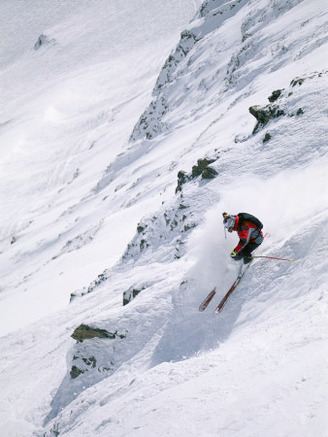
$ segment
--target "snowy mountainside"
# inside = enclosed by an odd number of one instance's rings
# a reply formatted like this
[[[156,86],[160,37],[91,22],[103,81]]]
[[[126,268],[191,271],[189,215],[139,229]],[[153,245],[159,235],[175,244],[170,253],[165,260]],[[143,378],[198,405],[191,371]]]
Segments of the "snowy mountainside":
[[[137,181],[130,175],[121,179],[118,174],[107,192],[98,193],[99,181],[120,154],[129,147],[128,139],[141,111],[145,106],[165,58],[178,38],[180,30],[195,14],[200,1],[164,2],[150,4],[144,2],[131,16],[133,2],[94,0],[76,8],[76,3],[55,5],[42,2],[21,5],[20,14],[7,4],[3,5],[4,58],[1,73],[2,94],[1,99],[1,203],[6,205],[1,214],[1,265],[3,269],[1,288],[1,332],[6,333],[66,306],[69,301],[70,292],[92,281],[97,274],[118,260],[135,231],[136,223],[143,213],[163,201],[159,195],[138,204],[128,197]],[[34,50],[40,34],[46,36],[49,42]],[[23,16],[31,23],[26,33],[20,22]],[[45,289],[43,282],[46,276],[52,279]],[[12,306],[16,306],[16,318],[10,316]],[[122,196],[122,186],[128,195]],[[7,44],[11,57],[5,50]]]
[[[325,256],[327,241],[327,97],[328,71],[324,55],[327,51],[327,13],[321,1],[240,0],[236,1],[208,0],[201,5],[198,15],[182,32],[180,41],[155,75],[146,75],[150,61],[134,76],[135,84],[119,83],[123,98],[115,93],[115,74],[111,78],[117,113],[98,100],[90,114],[90,106],[78,106],[80,113],[61,119],[60,140],[71,136],[73,148],[65,155],[68,162],[78,156],[79,172],[74,164],[62,182],[39,188],[40,203],[33,203],[34,213],[21,210],[21,220],[8,225],[14,215],[8,211],[2,259],[6,259],[6,273],[16,264],[24,294],[17,292],[16,273],[3,286],[2,312],[15,308],[9,294],[20,297],[28,309],[43,296],[33,290],[48,287],[49,277],[54,279],[38,312],[20,324],[14,320],[7,336],[0,338],[2,357],[1,408],[4,413],[0,431],[7,436],[128,436],[213,436],[234,437],[327,435],[326,405],[328,400],[327,337],[327,262]],[[228,256],[237,241],[235,235],[224,236],[220,212],[228,212],[249,211],[264,221],[266,238],[258,253],[295,259],[293,263],[256,259],[222,313],[214,316],[212,304],[204,314],[198,312],[198,305],[212,287],[217,286],[217,302],[236,278],[237,266]],[[108,69],[94,68],[92,64],[107,55],[105,46],[90,61],[89,76],[101,80],[89,94],[107,92]],[[54,133],[46,126],[47,142],[55,148],[43,162],[47,170],[58,151]],[[56,313],[47,308],[56,305],[58,285],[65,287]],[[159,61],[147,43],[142,52]],[[147,31],[138,29],[138,42],[147,37]],[[141,88],[142,98],[127,97]],[[105,153],[109,142],[118,146]],[[169,23],[170,14],[164,6],[163,13]],[[115,254],[108,260],[109,247]],[[133,13],[133,1],[126,6]]]
[[[291,63],[300,61],[315,48],[319,48],[328,40],[325,31],[325,17],[319,14],[304,21],[303,5],[298,0],[287,2],[282,6],[281,2],[271,1],[256,2],[236,0],[228,2],[215,1],[203,3],[201,18],[184,33],[176,50],[168,59],[158,79],[153,93],[155,97],[149,108],[143,115],[134,130],[133,138],[145,137],[152,138],[170,124],[169,120],[173,117],[175,124],[180,117],[184,118],[189,114],[188,121],[198,119],[200,112],[215,109],[222,96],[230,105],[234,104],[229,92],[230,88],[235,99],[236,90],[243,91],[243,95],[254,94],[259,87],[258,80],[264,72],[271,73]],[[198,49],[188,56],[191,49],[196,43]],[[197,111],[188,103],[197,101]],[[212,95],[209,99],[203,99],[206,94]],[[172,116],[164,117],[169,110]],[[298,5],[298,11],[295,13],[294,5]],[[193,80],[187,80],[191,73]]]

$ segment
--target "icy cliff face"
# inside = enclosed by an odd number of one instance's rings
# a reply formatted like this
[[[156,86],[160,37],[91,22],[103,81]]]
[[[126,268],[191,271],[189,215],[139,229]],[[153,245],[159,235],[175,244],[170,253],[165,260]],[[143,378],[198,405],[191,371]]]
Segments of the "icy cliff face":
[[[82,141],[65,156],[74,163],[63,176],[65,182],[50,199],[53,203],[36,205],[32,224],[23,216],[2,253],[15,260],[28,303],[32,288],[46,287],[53,276],[53,293],[46,293],[50,304],[55,301],[59,283],[65,288],[65,298],[72,302],[55,314],[1,340],[1,350],[6,350],[3,396],[6,417],[1,426],[5,435],[86,436],[209,436],[238,437],[290,435],[324,435],[326,428],[327,374],[322,353],[327,346],[325,312],[328,305],[325,290],[328,268],[325,254],[327,243],[327,130],[328,72],[324,61],[328,44],[326,7],[319,1],[246,0],[228,1],[204,1],[191,25],[180,27],[180,40],[167,59],[155,51],[139,50],[159,65],[157,73],[149,76],[150,61],[122,82],[112,73],[110,88],[105,88],[111,68],[105,68],[106,44],[102,45],[96,67],[90,65],[88,73],[100,86],[89,93],[99,97],[93,109],[83,104],[70,130],[61,112],[63,127],[61,137]],[[258,253],[295,259],[291,262],[256,261],[220,316],[214,315],[212,306],[202,315],[197,307],[211,288],[216,285],[219,300],[235,278],[237,266],[228,256],[237,241],[233,234],[225,238],[221,222],[221,211],[253,213],[263,221],[266,238]],[[61,33],[52,44],[39,45],[37,52],[56,49]],[[147,28],[140,26],[137,41],[148,39]],[[116,104],[101,103],[105,89]],[[118,56],[116,47],[132,51],[121,41],[109,51]],[[46,117],[59,117],[58,105]],[[149,17],[158,13],[149,0]],[[32,272],[23,262],[28,258],[34,263]],[[135,14],[133,2],[127,2],[127,11]],[[164,18],[170,23],[168,10],[163,9]],[[124,56],[112,58],[125,65]],[[115,263],[106,258],[115,251]],[[91,17],[99,17],[91,5]],[[32,236],[32,230],[43,239]]]

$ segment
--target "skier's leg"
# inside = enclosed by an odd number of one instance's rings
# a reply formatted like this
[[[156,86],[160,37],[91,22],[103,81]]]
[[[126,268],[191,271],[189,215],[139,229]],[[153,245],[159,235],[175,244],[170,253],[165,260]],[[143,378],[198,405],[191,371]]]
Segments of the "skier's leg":
[[[254,250],[259,246],[259,244],[253,243],[249,243],[243,248],[242,252],[243,260],[244,264],[247,264],[253,260],[251,255]]]

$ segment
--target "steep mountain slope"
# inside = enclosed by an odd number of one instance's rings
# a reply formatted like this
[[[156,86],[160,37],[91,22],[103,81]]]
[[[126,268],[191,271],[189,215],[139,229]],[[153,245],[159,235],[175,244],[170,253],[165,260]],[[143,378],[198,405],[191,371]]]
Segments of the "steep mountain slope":
[[[148,101],[157,76],[168,53],[179,37],[180,30],[193,16],[201,1],[161,2],[156,4],[144,2],[132,13],[134,2],[95,0],[91,2],[71,2],[69,6],[50,2],[30,2],[18,5],[2,4],[3,53],[1,75],[1,141],[2,147],[0,196],[3,207],[1,217],[1,245],[0,256],[2,269],[0,330],[4,334],[67,306],[71,291],[92,281],[97,274],[117,261],[132,237],[138,220],[144,212],[156,205],[154,197],[146,204],[131,205],[131,210],[127,213],[128,200],[118,191],[119,181],[112,185],[109,193],[97,193],[102,175],[119,154],[129,147],[128,139],[135,123]],[[12,306],[17,307],[14,320],[11,315]],[[43,279],[51,276],[45,288]],[[24,19],[28,25],[22,26]]]
[[[33,297],[33,289],[48,286],[49,277],[63,276],[64,291],[62,306],[72,292],[69,306],[1,339],[3,361],[2,404],[6,417],[1,424],[4,435],[71,436],[151,436],[155,434],[169,436],[327,436],[326,406],[328,401],[327,336],[327,262],[324,255],[327,244],[327,97],[328,69],[324,62],[327,49],[327,13],[321,1],[205,0],[196,19],[182,32],[180,41],[166,61],[152,50],[142,72],[133,73],[134,84],[120,83],[120,94],[113,93],[117,83],[113,73],[112,90],[117,107],[108,126],[108,112],[94,125],[89,105],[81,109],[70,132],[75,138],[91,135],[78,154],[78,147],[65,156],[68,161],[77,153],[80,171],[43,189],[53,204],[34,204],[33,224],[27,225],[28,215],[22,213],[22,223],[15,222],[15,232],[11,232],[8,210],[6,238],[20,236],[3,250],[3,258],[14,258],[28,304]],[[253,213],[263,220],[267,236],[258,253],[295,259],[293,263],[257,259],[219,317],[213,314],[213,305],[204,313],[198,313],[198,304],[215,284],[219,300],[236,276],[237,264],[229,260],[229,251],[237,243],[234,235],[225,236],[221,227],[221,211],[236,213],[242,210]],[[100,80],[98,97],[107,89],[107,69],[99,72],[99,60],[109,55],[103,45],[96,60],[90,59],[91,78]],[[153,100],[142,114],[150,96],[145,91],[152,81],[146,72],[153,59],[164,64],[153,90]],[[45,169],[59,150],[47,126],[48,143],[54,147],[54,155],[45,154]],[[46,295],[50,306],[55,304],[51,294],[59,291],[57,279]],[[89,268],[89,261],[96,253],[107,256]],[[96,119],[104,106],[97,99],[94,110]],[[132,103],[128,100],[139,90],[143,97]],[[66,123],[60,139],[71,136]],[[7,278],[4,294],[13,291]],[[81,275],[79,281],[72,278],[74,269]],[[116,146],[105,154],[109,140]],[[146,32],[141,30],[136,40],[145,38]],[[32,229],[45,240],[32,237]],[[38,320],[38,312],[25,321]],[[108,269],[109,246],[113,255]],[[59,184],[66,185],[59,197]],[[133,12],[132,1],[126,9]]]

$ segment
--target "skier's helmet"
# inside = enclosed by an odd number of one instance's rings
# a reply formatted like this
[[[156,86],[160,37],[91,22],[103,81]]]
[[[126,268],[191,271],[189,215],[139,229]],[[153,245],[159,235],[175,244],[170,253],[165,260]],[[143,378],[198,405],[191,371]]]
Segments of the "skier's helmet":
[[[225,214],[227,215],[224,215],[223,223],[225,228],[227,228],[230,233],[233,229],[235,225],[236,220],[236,216],[232,215],[231,215]]]

